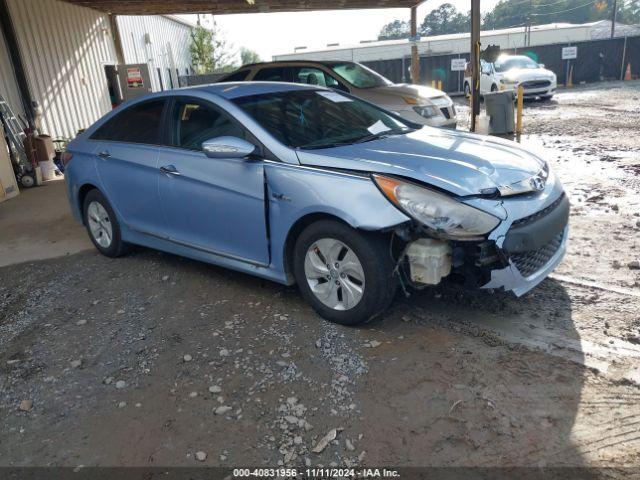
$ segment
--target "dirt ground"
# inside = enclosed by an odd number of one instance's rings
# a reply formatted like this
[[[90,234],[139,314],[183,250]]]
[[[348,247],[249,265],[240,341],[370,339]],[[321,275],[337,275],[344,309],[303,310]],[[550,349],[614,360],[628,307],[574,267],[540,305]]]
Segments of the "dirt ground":
[[[498,292],[466,291],[448,284],[397,300],[385,319],[363,328],[344,328],[320,320],[294,289],[167,254],[143,249],[113,261],[90,250],[59,258],[0,267],[0,466],[282,466],[525,466],[543,468],[562,466],[613,467],[606,478],[629,478],[626,467],[640,467],[640,264],[640,82],[627,82],[581,87],[559,93],[552,101],[526,103],[524,144],[542,151],[566,187],[572,203],[570,244],[567,256],[555,274],[522,299]],[[338,428],[337,437],[320,454],[311,451],[330,430]],[[461,117],[467,111],[460,99]]]

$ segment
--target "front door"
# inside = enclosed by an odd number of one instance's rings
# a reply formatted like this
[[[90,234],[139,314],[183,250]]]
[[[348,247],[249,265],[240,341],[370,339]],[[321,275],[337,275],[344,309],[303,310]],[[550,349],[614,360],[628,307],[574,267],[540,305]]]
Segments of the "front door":
[[[269,263],[264,192],[264,174],[262,160],[230,158],[216,159],[207,157],[202,151],[202,143],[214,137],[229,136],[244,138],[248,135],[244,128],[215,106],[202,100],[182,97],[174,101],[170,114],[168,138],[169,147],[161,149],[159,156],[160,179],[159,188],[161,205],[165,215],[168,235],[171,240],[193,248],[227,257],[265,265]]]

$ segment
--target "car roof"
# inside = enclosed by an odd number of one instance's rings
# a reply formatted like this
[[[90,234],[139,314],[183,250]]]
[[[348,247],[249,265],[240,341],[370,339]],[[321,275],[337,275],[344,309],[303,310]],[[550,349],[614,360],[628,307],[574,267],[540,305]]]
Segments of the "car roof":
[[[240,67],[235,71],[237,71],[248,68],[271,66],[285,65],[294,64],[318,64],[326,66],[332,65],[336,63],[358,63],[356,62],[341,60],[313,60],[295,59],[293,60],[286,60],[267,62],[258,62],[244,65]]]
[[[224,82],[192,86],[152,93],[144,96],[144,100],[156,97],[160,97],[189,95],[190,92],[201,92],[215,95],[228,100],[248,96],[270,93],[303,90],[327,90],[321,86],[284,82],[250,81],[252,82]]]

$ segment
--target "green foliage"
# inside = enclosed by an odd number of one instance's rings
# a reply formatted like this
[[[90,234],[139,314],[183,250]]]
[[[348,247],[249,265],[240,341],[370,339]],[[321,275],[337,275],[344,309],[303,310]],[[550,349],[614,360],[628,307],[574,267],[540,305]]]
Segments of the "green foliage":
[[[256,63],[260,62],[261,60],[258,54],[251,50],[241,46],[240,53],[241,65]]]
[[[470,13],[464,14],[460,12],[451,3],[446,3],[441,5],[426,15],[420,27],[420,31],[422,35],[429,36],[468,32],[470,29]]]
[[[404,21],[399,20],[395,20],[385,25],[384,25],[380,32],[378,36],[378,40],[388,40],[408,38],[410,37],[410,28],[409,23]]]
[[[552,23],[572,23],[577,24],[597,21],[605,19],[611,19],[614,0],[596,0],[592,2],[588,0],[501,0],[492,11],[485,14],[482,20],[482,30],[490,30],[527,25],[530,19],[532,25],[536,25]],[[470,11],[465,14],[460,12],[452,4],[446,3],[428,13],[420,26],[420,34],[424,36],[441,35],[455,33],[465,33],[470,31]],[[617,0],[617,21],[626,24],[640,24],[640,0]],[[408,22],[396,20],[385,25],[378,36],[379,40],[403,38],[408,38],[410,29]]]
[[[602,20],[611,18],[613,0],[596,0],[592,2],[585,0],[533,0],[529,2],[521,0],[501,0],[492,11],[486,14],[483,19],[483,29],[497,29],[522,26],[528,23],[530,19],[532,25],[555,23],[571,23],[578,24]],[[622,5],[623,0],[618,0],[619,14]],[[620,14],[617,21],[622,21]]]
[[[197,74],[209,73],[213,71],[213,33],[209,30],[199,25],[198,24],[191,32],[190,54],[193,67]]]
[[[190,53],[193,66],[197,74],[202,74],[216,72],[224,72],[234,70],[236,67],[234,60],[234,53],[230,52],[230,47],[217,27],[217,25],[214,21],[212,29],[208,29],[199,25],[194,28],[191,33]]]

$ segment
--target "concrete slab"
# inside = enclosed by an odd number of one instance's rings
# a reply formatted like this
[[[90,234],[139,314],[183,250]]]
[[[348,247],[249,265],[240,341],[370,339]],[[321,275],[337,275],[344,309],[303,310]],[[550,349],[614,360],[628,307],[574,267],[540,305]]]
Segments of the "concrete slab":
[[[64,181],[59,180],[46,183],[38,187],[22,190],[21,195],[0,204],[0,267],[25,262],[53,258],[73,254],[93,247],[83,226],[73,219],[67,200]]]

